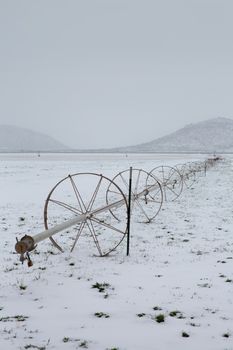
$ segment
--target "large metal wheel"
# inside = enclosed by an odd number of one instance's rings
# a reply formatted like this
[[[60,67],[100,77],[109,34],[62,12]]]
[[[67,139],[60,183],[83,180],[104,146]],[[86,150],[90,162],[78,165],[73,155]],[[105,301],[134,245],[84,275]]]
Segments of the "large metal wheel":
[[[144,222],[148,223],[152,221],[158,214],[161,208],[163,201],[163,194],[161,186],[157,179],[152,175],[145,171],[141,169],[137,169],[133,168],[132,171],[132,188],[131,197],[132,201],[131,206],[131,212],[134,218],[139,222]],[[124,193],[125,197],[128,197],[129,191],[129,182],[130,170],[128,169],[117,174],[113,179],[113,183],[115,183],[121,188]],[[111,196],[115,195],[114,186],[110,184],[106,194],[106,199],[107,205],[112,201]],[[118,220],[122,220],[120,216],[110,210],[111,214]]]
[[[193,162],[189,162],[185,164],[184,165],[182,169],[183,179],[184,183],[187,188],[191,188],[193,185],[197,180],[196,172],[194,167],[193,166]]]
[[[186,188],[190,188],[192,187],[196,180],[196,173],[194,170],[192,166],[192,163],[189,162],[189,163],[180,164],[176,165],[177,170],[178,170],[181,175],[183,180],[183,184]]]
[[[99,255],[104,256],[116,249],[123,240],[127,232],[127,200],[124,194],[117,184],[103,175],[92,173],[77,173],[66,177],[56,184],[49,194],[46,200],[44,210],[44,220],[45,230],[72,218],[76,215],[88,214],[88,218],[74,226],[68,230],[62,231],[59,237],[59,242],[52,237],[49,238],[55,247],[62,251],[68,248],[73,251],[81,235],[82,236],[79,242],[81,247],[85,247],[86,243],[90,249],[94,247],[97,249]],[[106,192],[110,185],[113,190],[111,197],[108,204],[111,205],[118,202],[117,206],[111,207],[111,211],[115,214],[112,216],[108,209],[102,207],[105,202]],[[121,221],[115,219],[115,217],[120,217]],[[93,240],[89,240],[91,236]]]
[[[205,176],[205,162],[193,162],[193,168],[195,172],[196,177],[197,179],[202,176]]]
[[[179,171],[175,168],[170,166],[159,166],[151,170],[150,175],[157,179],[161,185],[163,190],[164,201],[165,201],[169,202],[174,201],[179,197],[182,192],[183,188],[183,181],[182,176]]]

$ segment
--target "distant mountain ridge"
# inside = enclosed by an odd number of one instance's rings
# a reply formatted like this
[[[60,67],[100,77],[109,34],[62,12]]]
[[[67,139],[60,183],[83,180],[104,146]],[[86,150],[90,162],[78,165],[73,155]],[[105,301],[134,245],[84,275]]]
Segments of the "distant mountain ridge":
[[[153,140],[153,141],[133,146],[115,148],[110,151],[114,152],[169,152],[167,153],[174,152],[211,152],[209,153],[218,152],[233,152],[233,119],[219,117],[219,118],[212,119],[194,124],[190,124],[181,129],[166,136]]]
[[[233,119],[219,117],[219,118],[212,119],[194,124],[190,124],[168,135],[149,142],[137,145],[107,149],[80,149],[78,150],[72,149],[51,137],[47,135],[27,129],[8,125],[0,125],[0,152],[78,152],[82,153],[86,152],[121,153],[147,153],[145,152],[154,153],[191,153],[200,152],[204,153],[225,152],[233,153]]]
[[[47,135],[27,129],[9,125],[0,125],[0,152],[30,152],[49,151],[53,152],[60,151],[66,151],[70,149],[63,144],[51,137]]]

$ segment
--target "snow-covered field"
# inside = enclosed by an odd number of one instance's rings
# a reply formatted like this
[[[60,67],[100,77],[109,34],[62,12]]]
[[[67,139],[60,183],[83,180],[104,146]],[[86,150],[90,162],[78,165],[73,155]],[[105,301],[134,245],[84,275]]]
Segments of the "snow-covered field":
[[[0,349],[77,349],[86,348],[96,350],[118,349],[123,350],[155,350],[159,349],[188,350],[202,349],[209,350],[233,350],[233,237],[232,233],[233,207],[232,186],[233,180],[233,160],[230,156],[211,170],[189,189],[185,189],[176,202],[166,203],[153,223],[147,224],[138,223],[133,220],[130,257],[126,257],[126,241],[113,254],[105,258],[95,257],[85,244],[81,249],[77,246],[73,253],[59,253],[48,240],[41,242],[31,255],[34,265],[30,268],[20,263],[14,248],[16,237],[20,238],[25,234],[33,235],[43,230],[43,212],[44,202],[51,188],[61,179],[69,174],[80,172],[95,172],[110,177],[131,166],[149,171],[157,165],[164,164],[172,165],[183,162],[205,158],[204,156],[164,155],[40,155],[27,155],[1,154],[0,159],[0,208],[1,246],[0,313]],[[156,322],[164,318],[164,322]]]

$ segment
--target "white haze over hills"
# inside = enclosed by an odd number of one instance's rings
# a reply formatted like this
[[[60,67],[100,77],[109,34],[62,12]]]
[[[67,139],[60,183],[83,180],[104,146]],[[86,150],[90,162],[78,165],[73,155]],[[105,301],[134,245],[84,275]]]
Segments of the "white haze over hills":
[[[25,152],[36,151],[34,152],[43,151],[67,151],[68,147],[51,137],[47,135],[27,129],[22,128],[14,126],[6,125],[0,125],[0,152]]]
[[[132,146],[107,149],[75,150],[78,152],[138,152],[159,152],[157,153],[166,152],[208,152],[233,152],[233,120],[228,118],[217,118],[198,123],[188,125],[181,129],[173,133],[150,142]],[[71,151],[75,151],[49,136],[34,131],[13,126],[2,125],[0,128],[0,152],[17,152],[44,151],[59,152],[63,151],[67,152]]]
[[[115,149],[115,151],[122,152],[233,152],[233,120],[228,118],[220,118],[211,119],[203,122],[188,125],[181,129],[164,137],[145,143],[139,145],[126,147]]]

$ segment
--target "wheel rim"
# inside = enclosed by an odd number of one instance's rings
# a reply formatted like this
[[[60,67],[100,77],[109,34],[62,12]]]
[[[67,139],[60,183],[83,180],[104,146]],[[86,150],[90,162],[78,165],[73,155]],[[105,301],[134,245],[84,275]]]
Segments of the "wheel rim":
[[[153,220],[158,214],[162,206],[163,200],[163,194],[161,186],[157,179],[151,175],[147,172],[141,169],[132,168],[132,191],[131,196],[132,200],[131,207],[131,212],[134,217],[139,222],[145,222],[147,223]],[[125,197],[128,197],[129,191],[129,176],[130,170],[128,169],[119,173],[113,178],[113,182],[117,184],[121,188],[124,193]],[[106,194],[106,203],[108,204],[111,197],[112,190],[112,186],[110,185]],[[116,220],[120,220],[119,216],[115,216]],[[110,213],[113,215],[115,213]]]
[[[114,182],[101,174],[89,173],[76,173],[78,174],[69,175],[57,183],[50,192],[46,200],[44,210],[44,224],[46,229],[63,221],[68,220],[76,215],[87,214],[85,213],[95,212],[84,221],[80,223],[60,234],[60,243],[57,238],[49,237],[55,247],[62,251],[66,250],[68,245],[72,252],[81,236],[91,248],[90,237],[92,237],[92,247],[94,246],[100,256],[105,256],[116,249],[121,243],[125,237],[127,230],[127,201],[123,193],[117,184],[113,183]],[[107,210],[100,213],[96,210],[103,207],[107,189],[111,185],[114,189],[115,195],[111,197],[109,204],[115,203],[117,201],[121,201],[121,205],[117,208],[112,210],[116,216],[121,216],[121,221],[116,220]]]
[[[150,175],[153,175],[160,183],[163,189],[164,201],[169,202],[174,201],[181,195],[183,188],[183,181],[181,173],[175,168],[170,166],[159,166],[151,170]]]

